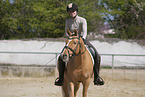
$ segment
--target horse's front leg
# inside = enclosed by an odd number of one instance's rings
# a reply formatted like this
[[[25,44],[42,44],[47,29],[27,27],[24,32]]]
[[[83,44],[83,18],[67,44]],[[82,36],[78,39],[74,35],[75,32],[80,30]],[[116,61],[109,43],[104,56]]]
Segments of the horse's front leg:
[[[70,97],[74,97],[74,83],[70,82]]]
[[[83,97],[87,97],[87,92],[90,82],[90,78],[81,84],[83,84]]]
[[[79,89],[80,85],[80,83],[75,83],[74,88],[74,97],[76,97],[78,89]]]

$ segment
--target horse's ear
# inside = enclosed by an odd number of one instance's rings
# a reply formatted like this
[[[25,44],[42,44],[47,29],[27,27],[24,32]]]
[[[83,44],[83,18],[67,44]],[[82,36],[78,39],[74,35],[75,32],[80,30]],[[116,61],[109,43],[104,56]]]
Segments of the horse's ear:
[[[68,28],[67,31],[67,33],[70,37],[72,35],[71,30],[70,32]]]
[[[77,36],[78,36],[78,32],[75,28],[74,30],[74,35]]]

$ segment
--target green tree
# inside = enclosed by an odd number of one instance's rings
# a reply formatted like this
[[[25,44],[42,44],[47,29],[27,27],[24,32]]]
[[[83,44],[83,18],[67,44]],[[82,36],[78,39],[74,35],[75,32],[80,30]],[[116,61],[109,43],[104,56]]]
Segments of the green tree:
[[[9,3],[8,0],[4,0],[6,1],[1,1],[0,5],[1,4],[2,5],[1,10],[2,15],[1,16],[1,23],[0,25],[4,27],[1,27],[1,32],[5,32],[0,36],[2,38],[0,39],[13,38],[26,38],[43,37],[41,38],[48,37],[55,37],[62,36],[64,33],[64,27],[66,15],[64,14],[65,12],[65,6],[63,2],[56,0],[17,0],[12,4]],[[10,36],[8,37],[2,37],[4,36]]]
[[[102,17],[101,10],[102,12],[102,9],[100,5],[99,4],[99,0],[74,0],[72,1],[70,0],[70,2],[74,2],[78,6],[79,10],[78,14],[83,17],[86,18],[88,25],[87,23],[88,27],[88,32],[97,32],[101,29],[98,28],[101,28],[104,24],[105,21],[104,20]]]
[[[145,38],[141,36],[144,34],[145,37],[145,33],[145,3],[144,4],[143,0],[101,0],[101,4],[105,11],[105,13],[104,13],[106,16],[108,21],[111,25],[116,31],[117,32],[116,37],[120,38],[131,39],[136,39]]]
[[[7,22],[8,19],[6,18],[9,18],[5,16],[9,14],[10,14],[10,10],[6,7],[11,5],[9,4],[8,0],[2,1],[4,0],[1,0],[0,3],[0,38],[3,39],[7,39],[9,36],[9,28],[8,30],[9,26],[7,25],[8,24],[4,22]]]
[[[53,37],[60,37],[64,35],[65,21],[65,19],[69,17],[69,16],[66,11],[67,1],[69,0],[14,0],[16,1],[12,4],[9,3],[9,0],[5,0],[5,1],[2,0],[0,4],[1,6],[2,4],[1,11],[2,15],[1,16],[1,21],[0,25],[3,26],[0,28],[1,32],[5,32],[0,36],[1,39],[20,38],[34,38],[38,37],[42,38]],[[72,2],[76,3],[78,5],[79,9],[79,15],[84,17],[87,19],[88,25],[88,32],[98,31],[101,26],[103,25],[104,21],[101,16],[100,8],[98,2],[100,1],[88,0],[73,0]]]

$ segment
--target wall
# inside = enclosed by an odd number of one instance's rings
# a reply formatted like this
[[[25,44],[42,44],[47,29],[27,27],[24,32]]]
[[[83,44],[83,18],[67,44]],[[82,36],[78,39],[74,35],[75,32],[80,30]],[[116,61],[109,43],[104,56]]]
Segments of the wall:
[[[61,52],[62,48],[64,47],[65,43],[60,41],[48,41],[44,40],[40,41],[34,40],[30,40],[26,41],[22,40],[1,40],[0,43],[0,52],[3,51],[22,52],[57,52],[57,53]],[[145,46],[142,46],[140,45],[136,42],[128,42],[123,40],[119,41],[106,41],[92,40],[91,43],[96,47],[98,52],[101,54],[142,54],[140,55],[145,54]],[[12,64],[21,65],[46,65],[44,64],[50,65],[54,65],[56,64],[56,60],[55,59],[49,63],[48,62],[55,57],[55,55],[43,54],[4,54],[0,53],[0,63]],[[134,57],[128,56],[117,56],[119,57],[115,57],[115,65],[122,66],[141,65],[145,65],[145,57],[138,57],[132,56]],[[103,66],[104,65],[111,65],[112,63],[112,57],[108,56],[101,56],[102,58],[101,62]]]

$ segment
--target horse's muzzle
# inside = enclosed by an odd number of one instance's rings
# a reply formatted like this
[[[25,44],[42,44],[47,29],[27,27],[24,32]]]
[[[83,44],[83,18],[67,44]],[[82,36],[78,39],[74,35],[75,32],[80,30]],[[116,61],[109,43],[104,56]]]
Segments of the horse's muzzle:
[[[62,58],[64,62],[68,62],[69,60],[69,56],[66,54],[64,54]]]

